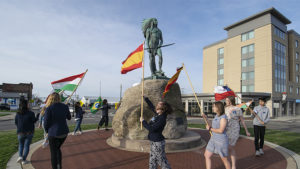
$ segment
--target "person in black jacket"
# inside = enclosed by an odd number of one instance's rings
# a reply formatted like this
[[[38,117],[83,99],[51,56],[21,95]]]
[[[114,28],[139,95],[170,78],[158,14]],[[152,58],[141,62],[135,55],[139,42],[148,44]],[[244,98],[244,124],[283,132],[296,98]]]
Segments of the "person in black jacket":
[[[149,123],[146,122],[143,118],[144,117],[140,117],[140,120],[145,128],[149,131],[148,138],[150,141],[150,146],[151,144],[150,150],[149,165],[149,169],[157,169],[157,165],[158,165],[163,169],[171,169],[171,168],[166,157],[165,150],[165,139],[162,133],[166,124],[166,119],[168,114],[172,112],[172,110],[169,104],[165,102],[160,101],[157,105],[156,108],[146,96],[145,100],[148,105],[155,114],[155,116],[151,119]]]
[[[109,120],[108,117],[108,113],[109,109],[111,109],[110,105],[108,104],[106,99],[104,99],[103,102],[103,104],[100,109],[102,110],[102,117],[98,125],[97,129],[99,130],[99,129],[105,122],[105,130],[108,130],[108,124]]]
[[[71,119],[71,115],[68,106],[62,103],[60,103],[60,97],[58,93],[52,93],[48,98],[50,103],[48,107],[46,108],[44,120],[44,126],[45,130],[48,134],[49,143],[51,155],[51,160],[52,168],[55,169],[61,169],[62,167],[62,154],[60,148],[64,142],[67,137],[69,130],[66,119],[70,120]]]
[[[75,113],[76,113],[75,117],[76,125],[73,135],[76,135],[76,133],[79,129],[79,133],[82,134],[81,125],[83,118],[83,114],[85,113],[82,109],[80,105],[80,102],[76,102],[75,107]]]
[[[34,124],[39,118],[39,113],[35,118],[35,114],[33,112],[29,110],[28,105],[28,101],[24,99],[22,99],[20,100],[19,109],[15,117],[15,125],[17,126],[17,130],[19,145],[18,149],[19,153],[19,158],[18,156],[17,162],[22,162],[22,164],[27,164],[28,162],[26,159],[30,149],[30,145],[33,137],[34,132],[34,128],[35,128]]]

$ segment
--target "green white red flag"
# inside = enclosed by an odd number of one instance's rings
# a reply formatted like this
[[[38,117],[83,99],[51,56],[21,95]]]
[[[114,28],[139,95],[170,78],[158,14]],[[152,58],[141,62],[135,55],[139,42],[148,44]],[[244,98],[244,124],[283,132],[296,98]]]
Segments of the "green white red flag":
[[[60,90],[69,91],[74,91],[77,87],[79,84],[79,83],[84,76],[85,74],[85,72],[77,75],[75,75],[68,77],[55,81],[51,82],[51,84],[54,90],[57,91],[62,91]]]

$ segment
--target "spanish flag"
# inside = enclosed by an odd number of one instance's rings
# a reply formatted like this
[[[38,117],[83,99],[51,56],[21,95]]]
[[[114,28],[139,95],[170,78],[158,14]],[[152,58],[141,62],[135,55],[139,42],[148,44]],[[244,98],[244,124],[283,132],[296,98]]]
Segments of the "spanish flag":
[[[126,60],[125,60],[121,63],[123,64],[121,70],[121,74],[126,74],[128,72],[138,68],[142,67],[143,58],[144,54],[144,44],[141,44],[136,50],[129,54],[129,55]]]
[[[162,99],[163,97],[164,99],[165,94],[170,90],[171,85],[175,83],[177,80],[181,71],[183,68],[184,67],[180,67],[179,69],[178,67],[176,74],[174,74],[170,80],[168,82],[163,93]]]

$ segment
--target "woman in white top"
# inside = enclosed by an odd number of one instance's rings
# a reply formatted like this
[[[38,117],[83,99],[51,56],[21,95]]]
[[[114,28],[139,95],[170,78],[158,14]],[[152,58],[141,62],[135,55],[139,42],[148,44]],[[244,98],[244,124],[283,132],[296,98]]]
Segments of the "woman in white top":
[[[230,96],[226,98],[226,104],[225,113],[228,119],[228,121],[226,133],[228,137],[229,141],[229,151],[231,158],[232,165],[232,169],[236,169],[236,160],[235,145],[239,137],[240,127],[239,121],[240,123],[240,120],[242,124],[245,129],[247,137],[248,136],[250,136],[250,133],[248,131],[247,126],[246,126],[243,118],[243,114],[240,108],[236,107],[235,101],[235,97],[231,96]]]

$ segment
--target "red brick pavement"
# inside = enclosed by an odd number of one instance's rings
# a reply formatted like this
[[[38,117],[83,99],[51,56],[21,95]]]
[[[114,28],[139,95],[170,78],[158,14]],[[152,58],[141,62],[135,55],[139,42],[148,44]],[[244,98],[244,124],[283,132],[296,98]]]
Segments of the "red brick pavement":
[[[111,136],[112,131],[106,131],[103,130],[99,131],[95,131],[87,132],[82,135],[76,136],[68,136],[62,148],[63,160],[63,168],[66,169],[138,169],[148,169],[148,160],[149,156],[148,153],[141,153],[125,151],[110,147],[106,142],[106,139]],[[286,159],[277,151],[267,146],[264,147],[265,155],[261,157],[254,157],[254,148],[253,141],[244,138],[240,138],[237,143],[237,168],[244,169],[285,169],[287,165]],[[204,155],[205,147],[196,151],[176,153],[170,153],[166,155],[171,165],[172,169],[205,169],[205,162]],[[31,160],[33,166],[37,169],[49,169],[51,168],[49,147],[45,149],[39,148],[33,154]],[[224,167],[218,155],[213,155],[213,169],[222,169]],[[209,138],[207,131],[199,130],[193,130],[199,133],[207,141]]]

